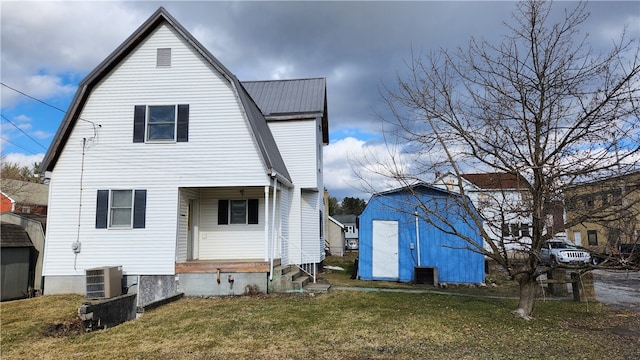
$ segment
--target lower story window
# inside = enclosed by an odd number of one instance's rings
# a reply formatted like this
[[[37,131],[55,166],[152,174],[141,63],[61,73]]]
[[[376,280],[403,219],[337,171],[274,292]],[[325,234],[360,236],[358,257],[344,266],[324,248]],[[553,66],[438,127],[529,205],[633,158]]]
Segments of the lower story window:
[[[144,228],[146,220],[146,190],[98,190],[97,194],[96,211],[96,228]]]
[[[218,225],[239,224],[258,224],[258,219],[259,203],[258,199],[250,199],[246,200],[218,200]]]
[[[111,190],[110,209],[110,227],[130,227],[132,222],[133,204],[133,195],[131,190]]]
[[[594,246],[598,245],[598,240],[597,231],[595,230],[588,230],[587,233],[588,240],[588,244]]]

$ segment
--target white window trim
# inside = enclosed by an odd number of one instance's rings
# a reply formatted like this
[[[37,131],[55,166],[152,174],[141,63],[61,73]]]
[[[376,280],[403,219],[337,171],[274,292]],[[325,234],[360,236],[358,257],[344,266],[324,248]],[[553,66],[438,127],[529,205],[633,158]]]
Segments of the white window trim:
[[[109,198],[107,219],[108,229],[133,229],[133,225],[135,194],[135,189],[109,189]],[[116,191],[127,191],[131,194],[130,213],[129,225],[113,225],[113,219],[112,215],[113,207],[113,193]]]
[[[145,143],[153,144],[156,143],[166,144],[169,143],[177,143],[178,111],[178,104],[162,104],[150,105],[146,104],[145,121]],[[173,133],[173,139],[149,139],[149,130],[150,108],[153,107],[168,107],[173,105],[174,109],[174,117],[173,124],[174,128]]]

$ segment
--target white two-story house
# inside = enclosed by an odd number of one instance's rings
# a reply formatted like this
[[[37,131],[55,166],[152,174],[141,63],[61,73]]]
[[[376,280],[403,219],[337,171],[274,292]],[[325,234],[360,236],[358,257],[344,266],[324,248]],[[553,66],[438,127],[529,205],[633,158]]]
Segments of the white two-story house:
[[[274,269],[279,265],[299,265],[311,272],[324,260],[322,147],[329,143],[325,78],[241,82],[164,9],[160,8],[80,83],[74,98],[43,161],[42,169],[50,180],[48,222],[44,263],[45,294],[85,292],[85,270],[105,266],[121,267],[126,287],[135,287],[149,301],[170,293],[181,292],[191,295],[216,295],[241,294],[251,289],[267,293]]]
[[[528,209],[528,194],[525,180],[506,173],[470,173],[461,175],[461,183],[464,193],[472,202],[483,218],[483,226],[485,231],[498,247],[507,251],[508,255],[517,257],[519,252],[527,251],[531,243],[531,215]],[[433,186],[460,193],[460,185],[456,175],[450,172],[437,176]],[[485,242],[485,249],[490,250],[489,245]]]

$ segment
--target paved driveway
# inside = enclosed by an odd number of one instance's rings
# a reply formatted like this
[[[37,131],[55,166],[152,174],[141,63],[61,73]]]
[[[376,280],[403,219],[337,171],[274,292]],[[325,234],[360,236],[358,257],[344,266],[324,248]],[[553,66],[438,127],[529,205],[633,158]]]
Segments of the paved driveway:
[[[593,270],[594,280],[594,285],[597,300],[613,307],[630,309],[635,311],[640,312],[640,272],[613,271]]]

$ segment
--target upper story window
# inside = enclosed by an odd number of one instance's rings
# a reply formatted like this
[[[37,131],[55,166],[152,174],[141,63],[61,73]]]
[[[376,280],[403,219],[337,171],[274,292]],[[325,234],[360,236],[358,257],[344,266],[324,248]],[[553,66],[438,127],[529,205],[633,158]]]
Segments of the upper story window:
[[[147,111],[147,116],[146,135],[147,141],[159,141],[168,140],[173,141],[175,140],[176,124],[177,124],[176,117],[176,105],[171,105],[169,106],[148,106]]]
[[[189,116],[189,104],[181,104],[179,105],[136,105],[134,108],[134,119],[133,142],[188,142]]]

